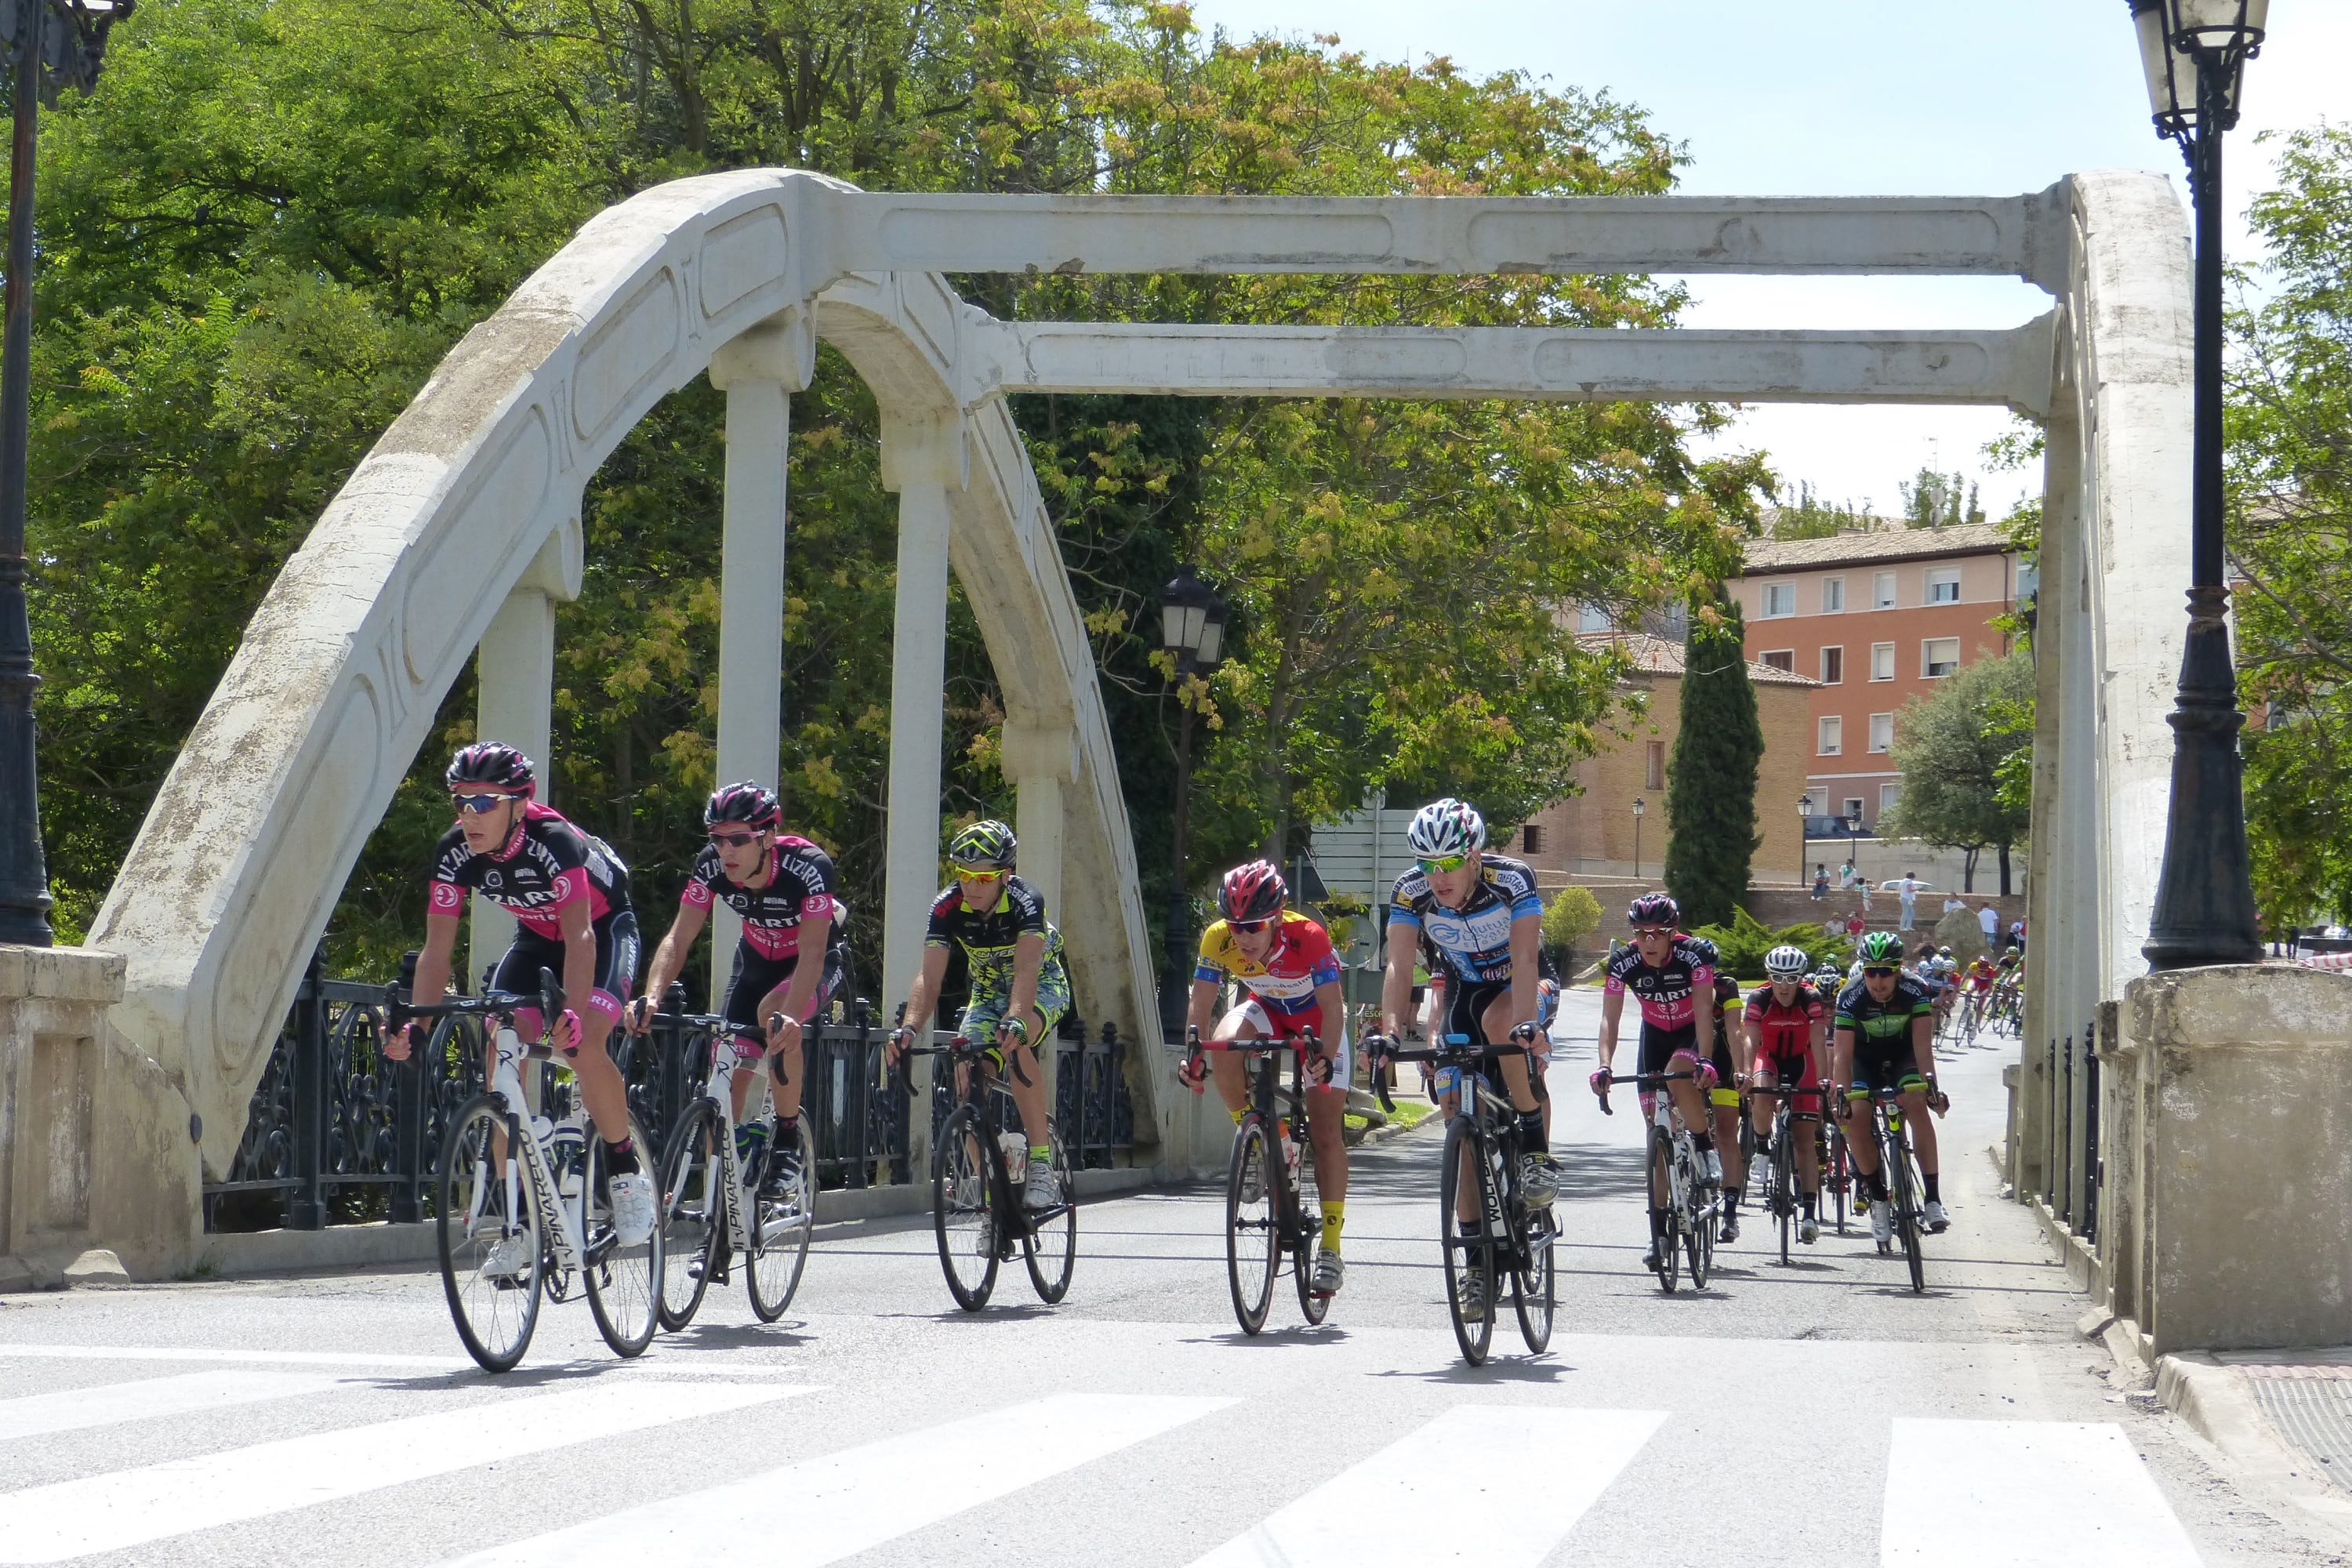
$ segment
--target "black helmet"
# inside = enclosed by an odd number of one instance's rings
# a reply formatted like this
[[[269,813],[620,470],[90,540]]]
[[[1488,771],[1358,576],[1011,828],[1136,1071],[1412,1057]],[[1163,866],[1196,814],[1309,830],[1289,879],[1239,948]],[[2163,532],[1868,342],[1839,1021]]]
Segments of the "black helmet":
[[[1011,870],[1016,863],[1017,841],[1012,828],[999,820],[984,819],[963,828],[952,837],[948,846],[948,858],[954,866],[982,870]]]
[[[444,775],[452,792],[473,786],[529,798],[536,793],[534,763],[521,751],[497,742],[478,742],[457,752]]]
[[[780,805],[774,794],[754,782],[747,781],[723,786],[713,793],[707,803],[704,816],[706,828],[723,823],[739,823],[758,831],[777,827],[781,817]]]
[[[1662,925],[1673,928],[1680,926],[1681,913],[1678,904],[1672,897],[1660,893],[1648,893],[1636,898],[1630,906],[1628,917],[1630,925]]]

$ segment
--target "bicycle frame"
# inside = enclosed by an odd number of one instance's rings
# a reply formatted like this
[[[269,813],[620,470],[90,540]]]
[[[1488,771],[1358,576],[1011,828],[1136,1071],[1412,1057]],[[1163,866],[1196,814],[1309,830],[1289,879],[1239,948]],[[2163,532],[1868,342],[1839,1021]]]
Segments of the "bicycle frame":
[[[523,1043],[508,1020],[495,1031],[496,1061],[489,1090],[499,1101],[511,1127],[527,1134],[520,1139],[520,1161],[511,1148],[503,1161],[503,1191],[508,1216],[517,1214],[520,1185],[527,1178],[552,1260],[559,1270],[578,1270],[588,1264],[583,1243],[586,1193],[584,1167],[589,1122],[584,1104],[577,1105],[562,1122],[551,1122],[529,1111],[520,1074],[520,1064],[538,1053]],[[580,1143],[583,1170],[579,1219],[568,1206],[554,1173],[555,1151],[567,1139]],[[467,1215],[468,1228],[479,1221],[490,1187],[486,1179],[475,1185],[474,1211]]]
[[[901,1058],[901,1071],[916,1054],[944,1057],[961,1087],[953,1093],[953,1103],[971,1107],[980,1121],[986,1159],[993,1177],[990,1189],[1000,1237],[1014,1239],[1038,1235],[1048,1222],[1058,1218],[1075,1205],[1075,1193],[1063,1193],[1061,1201],[1049,1208],[1032,1210],[1012,1194],[1012,1173],[1001,1145],[1006,1128],[996,1112],[995,1097],[1000,1090],[1010,1098],[1009,1087],[1003,1086],[985,1062],[986,1049],[959,1033],[945,1046],[908,1047]],[[1005,1058],[1009,1070],[1019,1070],[1009,1053]]]

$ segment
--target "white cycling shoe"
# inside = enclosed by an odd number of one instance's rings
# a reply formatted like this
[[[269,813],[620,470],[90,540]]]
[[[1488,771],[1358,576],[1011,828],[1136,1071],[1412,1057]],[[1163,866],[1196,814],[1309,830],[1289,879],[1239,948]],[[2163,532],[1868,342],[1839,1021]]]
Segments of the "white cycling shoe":
[[[1026,1173],[1024,1199],[1024,1207],[1032,1211],[1044,1210],[1056,1206],[1063,1202],[1056,1176],[1050,1167],[1040,1163],[1033,1163]]]
[[[1550,1206],[1557,1197],[1560,1180],[1560,1170],[1549,1154],[1529,1154],[1522,1155],[1520,1165],[1520,1189],[1522,1200],[1528,1208],[1539,1210]]]
[[[1893,1238],[1894,1229],[1891,1203],[1885,1200],[1874,1200],[1869,1206],[1869,1218],[1874,1240],[1882,1247],[1890,1244]]]
[[[1711,1148],[1704,1152],[1705,1179],[1719,1187],[1723,1182],[1723,1169],[1718,1152]]]
[[[610,1177],[607,1184],[616,1242],[624,1247],[633,1247],[644,1244],[653,1232],[655,1207],[654,1184],[650,1177],[641,1172]]]
[[[1809,1214],[1801,1215],[1799,1222],[1798,1234],[1801,1242],[1809,1245],[1817,1242],[1819,1235],[1819,1226],[1815,1216]]]
[[[535,1239],[530,1233],[519,1231],[502,1237],[491,1248],[479,1268],[481,1276],[495,1280],[513,1279],[528,1274],[533,1262],[533,1244]]]
[[[1930,1200],[1923,1205],[1922,1216],[1926,1229],[1932,1234],[1941,1234],[1948,1227],[1949,1220],[1939,1201]]]
[[[1313,1293],[1328,1297],[1335,1294],[1341,1289],[1344,1279],[1344,1263],[1339,1254],[1328,1248],[1318,1250],[1314,1265],[1310,1287]]]

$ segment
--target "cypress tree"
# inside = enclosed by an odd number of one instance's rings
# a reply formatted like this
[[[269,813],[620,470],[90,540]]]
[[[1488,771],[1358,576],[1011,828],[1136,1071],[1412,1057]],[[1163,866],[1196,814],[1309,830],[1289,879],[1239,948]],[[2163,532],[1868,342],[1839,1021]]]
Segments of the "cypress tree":
[[[1670,834],[1664,862],[1665,885],[1682,907],[1685,927],[1729,923],[1748,886],[1752,854],[1760,844],[1755,802],[1764,738],[1743,649],[1744,627],[1738,605],[1715,589],[1694,600],[1685,647],[1678,731],[1669,763],[1667,802]]]

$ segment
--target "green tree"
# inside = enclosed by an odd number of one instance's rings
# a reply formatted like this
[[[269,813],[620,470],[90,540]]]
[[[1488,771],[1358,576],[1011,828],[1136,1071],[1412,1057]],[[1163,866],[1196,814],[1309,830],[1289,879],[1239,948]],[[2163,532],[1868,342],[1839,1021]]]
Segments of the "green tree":
[[[2021,731],[2015,718],[2021,704],[2029,712],[2034,690],[2032,658],[2013,651],[2001,657],[1979,658],[1940,682],[1928,697],[1911,699],[1897,716],[1890,763],[1904,777],[1895,806],[1880,816],[1880,833],[1964,852],[1964,890],[1971,892],[1978,858],[1988,848],[1998,853],[2001,894],[2011,892],[2011,849],[2027,837],[2031,802],[2020,803],[2014,788],[2003,795],[2003,765],[2032,746],[2031,723]]]
[[[1909,528],[1937,528],[1984,522],[1986,517],[1979,500],[1979,488],[1976,481],[1964,479],[1964,476],[1956,472],[1948,476],[1923,466],[1912,481],[1897,481],[1904,520]]]
[[[1865,530],[1874,523],[1864,509],[1853,502],[1827,503],[1819,500],[1811,482],[1801,482],[1795,492],[1784,492],[1777,497],[1777,507],[1769,521],[1769,533],[1773,540],[1787,541],[1832,537],[1843,531]]]
[[[1712,584],[1695,595],[1684,657],[1678,729],[1668,769],[1668,837],[1664,879],[1691,924],[1727,925],[1748,887],[1753,852],[1762,843],[1756,818],[1756,793],[1764,740],[1743,648],[1744,627],[1739,607]]]
[[[1588,889],[1572,885],[1563,889],[1545,907],[1542,918],[1542,935],[1545,945],[1563,954],[1578,942],[1599,929],[1603,915],[1598,900]]]
[[[2251,203],[2251,224],[2268,249],[2261,300],[2230,318],[2234,344],[2226,421],[2231,495],[2227,528],[2242,699],[2254,720],[2243,735],[2248,823],[2258,908],[2273,929],[2324,916],[2352,920],[2352,810],[2343,784],[2352,764],[2352,129],[2326,125],[2285,136],[2277,161],[2279,184]]]

